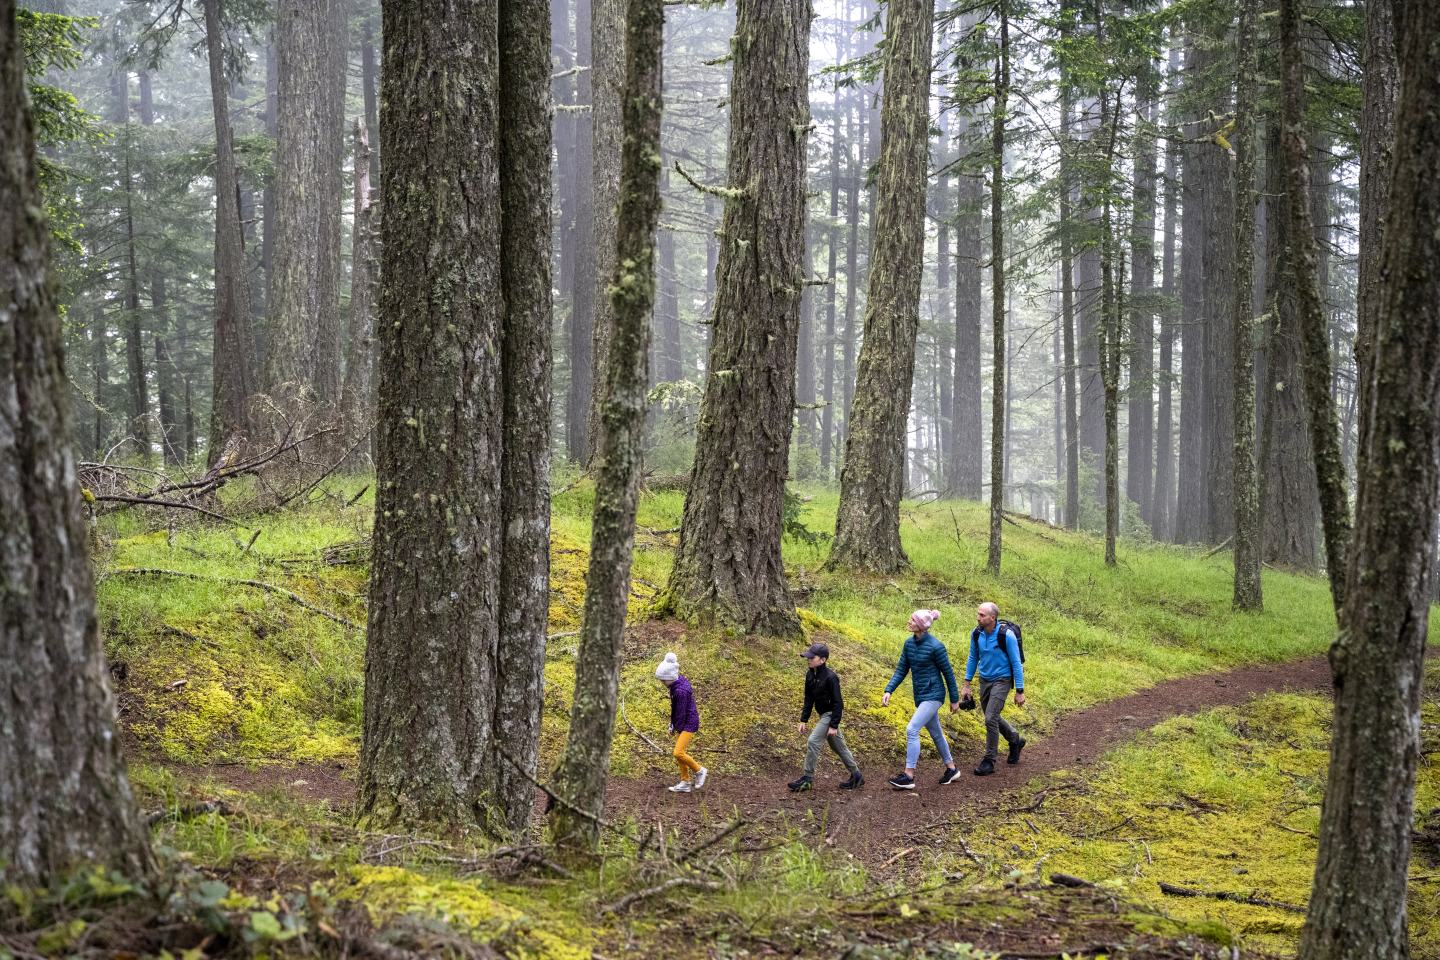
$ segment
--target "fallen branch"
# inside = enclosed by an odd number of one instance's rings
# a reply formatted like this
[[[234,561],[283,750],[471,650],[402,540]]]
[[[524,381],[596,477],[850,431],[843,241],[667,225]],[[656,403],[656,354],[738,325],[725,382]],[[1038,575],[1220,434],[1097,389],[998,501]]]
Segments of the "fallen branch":
[[[633,734],[654,751],[662,756],[668,753],[654,742],[634,725],[628,718],[625,708],[625,702],[622,695],[620,702],[620,714],[629,729]]]
[[[251,529],[240,522],[219,513],[189,502],[152,497],[146,497],[116,494],[96,494],[92,492],[88,497],[97,502],[110,502],[128,505],[141,505],[194,511],[244,529]]]
[[[362,633],[364,628],[349,620],[315,605],[289,590],[257,580],[233,578],[213,577],[179,571],[157,568],[119,568],[107,572],[104,576],[147,575],[172,577],[214,583],[246,586],[270,592],[286,598],[300,606],[337,623]]]
[[[626,895],[603,909],[605,913],[619,913],[634,903],[682,886],[705,890],[719,890],[725,888],[722,883],[691,877],[674,877],[659,884]]]
[[[1091,888],[1096,885],[1093,883],[1072,875],[1061,873],[1052,873],[1049,877],[1051,884],[1061,886],[1072,888]]]
[[[1202,559],[1207,559],[1219,553],[1229,547],[1233,539],[1233,536],[1226,538],[1223,542],[1209,551],[1202,555]]]
[[[1306,907],[1273,900],[1255,895],[1249,895],[1223,891],[1207,891],[1178,886],[1161,881],[1158,885],[1161,892],[1167,895],[1179,897],[1193,897],[1213,899],[1284,910],[1304,914]]]
[[[731,823],[715,835],[702,843],[683,852],[674,860],[675,864],[681,864],[719,843],[742,828],[748,825],[748,821],[741,817],[736,817]]]
[[[559,805],[581,817],[588,820],[605,829],[616,830],[614,826],[592,812],[583,809],[566,799],[561,797],[527,770],[506,751],[497,745],[496,751],[529,782],[534,786],[544,792],[551,802]]]

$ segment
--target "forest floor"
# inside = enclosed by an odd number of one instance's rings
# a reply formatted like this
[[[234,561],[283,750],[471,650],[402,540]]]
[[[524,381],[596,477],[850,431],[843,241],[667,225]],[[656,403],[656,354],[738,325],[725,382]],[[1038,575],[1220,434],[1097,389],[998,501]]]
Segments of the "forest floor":
[[[642,498],[608,812],[611,824],[600,861],[555,869],[542,847],[508,852],[476,837],[379,835],[356,828],[349,812],[363,698],[365,559],[372,504],[360,476],[317,490],[302,507],[239,519],[258,533],[123,512],[98,525],[99,610],[136,788],[176,884],[166,923],[132,922],[127,936],[71,903],[31,905],[22,937],[0,916],[0,954],[46,956],[84,942],[133,953],[346,955],[570,958],[776,955],[861,958],[1121,955],[1160,958],[1282,955],[1294,949],[1313,863],[1330,722],[1324,654],[1335,628],[1323,579],[1266,569],[1264,613],[1231,611],[1229,556],[1126,540],[1117,569],[1102,566],[1099,539],[1020,519],[1005,525],[1005,571],[997,578],[985,570],[985,508],[973,503],[905,505],[902,534],[913,568],[891,579],[822,571],[834,493],[807,489],[785,555],[807,637],[826,640],[845,685],[847,737],[869,778],[858,796],[835,790],[841,771],[828,754],[812,794],[785,791],[801,764],[799,644],[649,619],[648,608],[667,578],[683,496],[666,490]],[[962,774],[956,786],[938,787],[939,764],[927,737],[914,794],[891,792],[884,780],[899,769],[910,706],[907,683],[887,708],[879,701],[912,607],[944,610],[937,632],[960,664],[975,603],[987,598],[1026,626],[1028,705],[1005,713],[1030,739],[1019,766],[974,778],[984,728],[974,712],[942,716]],[[591,490],[582,482],[556,485],[541,771],[551,769],[565,733],[586,567]],[[1415,957],[1440,956],[1440,771],[1421,764],[1410,910]],[[654,662],[672,649],[699,693],[703,727],[694,752],[712,770],[708,787],[688,797],[671,794],[664,690],[653,679]],[[1427,741],[1440,729],[1439,691],[1425,700]],[[84,897],[104,899],[115,891],[91,879]],[[1054,885],[1056,873],[1085,885]]]

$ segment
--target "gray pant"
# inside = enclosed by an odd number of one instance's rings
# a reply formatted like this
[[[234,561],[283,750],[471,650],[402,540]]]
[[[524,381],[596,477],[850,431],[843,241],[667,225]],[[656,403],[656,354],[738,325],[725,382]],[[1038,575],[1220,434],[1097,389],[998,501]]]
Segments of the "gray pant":
[[[1012,678],[1008,676],[990,680],[980,679],[980,706],[984,714],[986,729],[986,750],[985,757],[994,760],[997,756],[998,738],[1003,735],[1007,743],[1014,743],[1019,737],[1018,733],[1001,715],[1012,686]]]
[[[804,769],[804,775],[810,777],[814,776],[824,746],[827,742],[852,776],[860,772],[859,767],[848,748],[842,732],[838,730],[832,737],[828,735],[832,715],[828,712],[820,715],[816,724],[808,738]]]

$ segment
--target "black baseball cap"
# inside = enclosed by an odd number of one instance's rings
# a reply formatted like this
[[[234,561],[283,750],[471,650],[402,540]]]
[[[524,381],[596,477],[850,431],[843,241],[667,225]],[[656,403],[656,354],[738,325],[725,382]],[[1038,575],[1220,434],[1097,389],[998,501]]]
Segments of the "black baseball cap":
[[[810,644],[802,656],[807,659],[818,656],[827,660],[829,656],[829,650],[827,645],[823,643],[818,642]]]

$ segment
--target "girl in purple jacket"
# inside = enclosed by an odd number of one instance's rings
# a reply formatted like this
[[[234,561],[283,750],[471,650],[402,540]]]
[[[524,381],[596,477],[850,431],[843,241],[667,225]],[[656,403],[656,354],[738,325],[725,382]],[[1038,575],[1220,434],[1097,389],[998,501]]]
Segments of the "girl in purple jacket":
[[[704,786],[709,771],[689,756],[688,747],[699,730],[699,714],[693,689],[689,681],[679,673],[676,655],[670,651],[657,668],[655,674],[669,689],[671,704],[670,733],[676,737],[673,755],[681,775],[681,781],[668,788],[671,792],[688,793]]]

